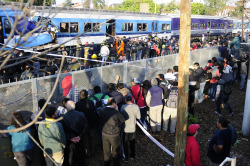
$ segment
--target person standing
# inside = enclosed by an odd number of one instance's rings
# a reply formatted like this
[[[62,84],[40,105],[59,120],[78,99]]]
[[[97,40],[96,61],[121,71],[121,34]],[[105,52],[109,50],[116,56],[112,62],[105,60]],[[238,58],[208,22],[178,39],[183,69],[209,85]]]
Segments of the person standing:
[[[120,166],[119,156],[121,144],[120,135],[120,124],[125,122],[125,120],[122,114],[118,112],[118,108],[116,100],[114,98],[110,98],[108,102],[108,106],[104,108],[100,114],[100,120],[103,127],[102,128],[102,134],[104,162],[105,166],[109,166],[111,165],[111,161],[113,157],[113,165],[118,166]],[[111,156],[111,146],[112,148],[112,158]]]
[[[88,99],[88,93],[86,90],[82,90],[80,93],[80,102],[79,100],[76,104],[76,111],[83,112],[88,122],[88,128],[87,132],[84,136],[84,145],[87,156],[91,156],[95,154],[95,147],[97,143],[97,134],[98,136],[97,129],[97,118],[95,113],[95,109],[94,102]]]
[[[228,125],[229,123],[227,119],[221,116],[217,122],[217,124],[218,130],[216,131],[214,135],[210,141],[207,154],[210,160],[210,166],[217,165],[215,164],[220,164],[225,158],[230,156],[231,142],[231,133],[229,129],[228,130]]]
[[[132,82],[132,85],[131,89],[133,97],[135,100],[135,104],[137,104],[138,105],[140,109],[141,117],[140,119],[142,124],[143,124],[146,129],[147,127],[147,126],[145,122],[147,115],[147,110],[145,100],[143,94],[143,89],[140,85],[140,80],[138,78],[134,78]]]
[[[135,145],[136,141],[135,142],[136,134],[135,135],[136,127],[136,119],[140,119],[141,117],[140,110],[138,106],[139,105],[133,104],[131,95],[127,95],[125,99],[126,105],[125,105],[121,108],[121,112],[125,118],[126,119],[125,124],[123,138],[123,145],[125,158],[124,156],[123,161],[127,162],[128,160],[128,144],[130,144],[130,146],[131,158],[134,159],[136,155],[135,149]]]
[[[199,89],[195,91],[195,102],[198,103],[202,103],[203,99],[203,93],[206,82],[204,73],[204,69],[200,67],[199,63],[197,62],[195,63],[194,64],[194,72],[197,73],[199,81],[198,79],[198,81],[200,85],[200,88]]]
[[[104,44],[101,48],[101,51],[100,51],[102,58],[102,67],[104,64],[104,62],[108,60],[108,55],[109,57],[110,52],[109,48],[105,45]]]
[[[151,80],[151,84],[152,86],[149,90],[146,97],[146,102],[149,107],[150,127],[151,125],[152,132],[156,132],[156,131],[160,132],[161,130],[161,114],[163,106],[163,101],[162,103],[163,97],[163,90],[158,85],[157,87],[158,83],[157,78],[156,80],[155,78]]]
[[[64,157],[64,150],[66,143],[66,139],[64,131],[61,123],[57,122],[54,122],[57,117],[57,108],[51,105],[48,105],[46,109],[46,119],[42,122],[46,122],[46,124],[40,124],[38,128],[38,133],[39,139],[44,148],[45,152],[55,161],[53,162],[45,153],[45,159],[47,166],[53,166],[54,162],[59,166],[63,165]]]
[[[66,143],[64,159],[64,165],[67,166],[72,166],[79,165],[84,166],[85,164],[84,157],[83,136],[86,133],[88,126],[87,120],[84,114],[75,110],[75,105],[73,101],[69,100],[66,104],[67,113],[63,115],[63,119],[61,122],[63,126],[65,132],[66,138]]]
[[[17,132],[13,132],[5,133],[7,134],[1,133],[2,138],[3,137],[6,137],[11,136],[11,139],[12,151],[14,154],[16,161],[17,162],[19,166],[31,166],[32,160],[32,150],[34,146],[34,144],[33,142],[26,132],[27,131],[30,135],[31,133],[31,132],[30,128],[26,128],[28,129]],[[11,115],[13,115],[11,118],[11,125],[6,129],[9,130],[16,129],[27,124],[27,123],[19,112],[15,112]]]
[[[200,126],[199,124],[191,124],[188,128],[187,138],[186,147],[185,165],[188,166],[201,166],[200,149],[200,147],[196,139],[196,137],[198,134],[197,130],[201,127]]]

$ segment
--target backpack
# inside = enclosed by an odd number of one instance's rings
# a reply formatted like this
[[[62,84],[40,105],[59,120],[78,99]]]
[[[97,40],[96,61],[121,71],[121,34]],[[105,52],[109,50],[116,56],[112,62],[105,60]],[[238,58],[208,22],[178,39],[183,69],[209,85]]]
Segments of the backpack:
[[[236,143],[237,139],[237,134],[235,128],[230,124],[228,124],[228,129],[230,130],[231,136],[231,144],[234,145]]]
[[[166,103],[166,107],[173,108],[177,108],[178,94],[178,88],[177,87],[173,87],[172,89],[171,87],[171,90],[169,94],[169,96]]]
[[[99,100],[96,96],[92,95],[94,96],[92,96],[96,102],[95,107],[95,112],[97,116],[99,116],[101,112],[101,111],[105,106],[104,102],[103,101],[103,100],[105,96],[105,94],[103,94]]]
[[[160,86],[163,90],[164,98],[164,99],[168,99],[169,95],[171,91],[170,87],[171,89],[171,85],[167,82],[168,83],[162,82],[161,81]]]
[[[227,83],[226,82],[224,89],[225,96],[226,95],[230,95],[232,92],[232,90],[229,84]]]

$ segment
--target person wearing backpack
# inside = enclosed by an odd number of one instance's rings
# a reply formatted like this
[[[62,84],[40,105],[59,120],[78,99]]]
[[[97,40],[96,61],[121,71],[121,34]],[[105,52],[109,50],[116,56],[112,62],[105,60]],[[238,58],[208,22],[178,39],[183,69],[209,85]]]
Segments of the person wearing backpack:
[[[224,161],[224,160],[226,157],[230,157],[230,153],[232,142],[232,135],[231,131],[228,126],[229,123],[227,119],[223,117],[220,117],[217,122],[217,125],[218,129],[210,141],[207,154],[210,160],[210,165],[217,165]]]
[[[169,119],[171,119],[170,129],[170,133],[172,134],[175,133],[176,124],[177,120],[177,110],[178,92],[178,82],[173,82],[173,86],[170,88],[170,92],[167,99],[166,100],[163,112],[163,129],[165,132],[169,129],[168,128]]]
[[[98,112],[98,110],[102,110],[103,109],[106,104],[107,106],[108,101],[110,97],[108,95],[101,93],[101,89],[100,86],[95,86],[94,89],[93,88],[95,94],[91,97],[90,98],[91,101],[93,101],[95,106],[96,112]]]
[[[224,103],[227,107],[229,111],[229,112],[233,117],[234,113],[229,103],[229,97],[232,92],[230,85],[230,84],[225,82],[225,80],[221,79],[218,81],[218,84],[216,88],[216,102],[217,110],[214,112],[216,113],[220,115],[221,115],[221,104]],[[215,79],[219,79],[218,77]]]
[[[140,117],[141,123],[145,126],[143,127],[147,128],[146,122],[144,121],[146,121],[147,113],[147,109],[145,101],[143,94],[144,89],[140,85],[140,80],[138,78],[134,78],[132,81],[132,85],[133,85],[131,88],[132,94],[135,101],[135,105],[136,103],[139,107],[140,109],[141,119]]]

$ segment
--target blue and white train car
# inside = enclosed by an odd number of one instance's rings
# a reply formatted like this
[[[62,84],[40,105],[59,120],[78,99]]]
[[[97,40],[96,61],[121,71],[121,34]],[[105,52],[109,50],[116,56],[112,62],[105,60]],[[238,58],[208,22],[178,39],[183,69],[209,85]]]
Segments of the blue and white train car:
[[[29,20],[20,10],[8,9],[8,7],[7,7],[3,10],[2,8],[0,11],[0,41],[1,45],[15,46],[18,41],[18,47],[27,48],[31,48],[37,46],[43,45],[51,42],[52,40],[52,36],[41,28],[35,29],[38,25],[37,26],[36,22],[30,21]],[[12,30],[17,17],[17,15],[20,19],[18,21],[14,33]]]
[[[158,14],[140,13],[131,12],[113,11],[106,11],[79,9],[66,10],[62,10],[58,9],[59,12],[52,13],[46,13],[46,10],[36,11],[36,18],[42,17],[46,17],[51,19],[51,23],[57,27],[58,31],[56,35],[57,40],[59,44],[63,44],[67,46],[72,46],[77,44],[77,40],[72,38],[79,36],[82,43],[90,42],[100,43],[107,39],[106,38],[110,36],[115,37],[119,36],[120,37],[144,37],[150,34],[154,33],[158,33],[160,37],[171,36],[171,17],[167,16],[162,16]]]
[[[234,28],[234,29],[232,33],[234,34],[239,33],[243,32],[242,31],[242,20],[233,19],[235,20],[233,20]],[[244,29],[245,34],[246,32],[250,32],[250,25],[249,21],[246,21],[245,19],[243,27]]]

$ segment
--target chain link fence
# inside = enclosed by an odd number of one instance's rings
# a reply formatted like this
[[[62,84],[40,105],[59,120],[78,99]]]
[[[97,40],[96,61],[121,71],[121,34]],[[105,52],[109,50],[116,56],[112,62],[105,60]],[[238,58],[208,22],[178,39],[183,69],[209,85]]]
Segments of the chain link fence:
[[[59,80],[58,84],[52,98],[50,102],[53,103],[61,103],[63,96],[62,82],[66,76],[71,76],[72,80],[72,85],[80,89],[86,89],[93,90],[95,85],[101,86],[102,92],[107,92],[107,83],[114,83],[117,75],[121,76],[119,82],[124,83],[127,87],[131,87],[132,79],[135,78],[139,78],[141,81],[146,80],[150,80],[153,78],[157,77],[159,73],[165,74],[169,68],[173,69],[173,66],[178,65],[179,56],[178,54],[174,54],[165,56],[129,62],[122,63],[101,67],[61,74]],[[11,113],[17,110],[26,110],[34,112],[38,110],[38,100],[42,98],[47,99],[52,91],[57,75],[43,77],[12,83],[0,85],[0,123],[5,125],[9,123],[10,112]],[[190,67],[196,62],[200,62],[200,66],[204,67],[207,63],[207,61],[213,57],[219,57],[218,47],[212,47],[193,51],[191,51],[190,58]]]

